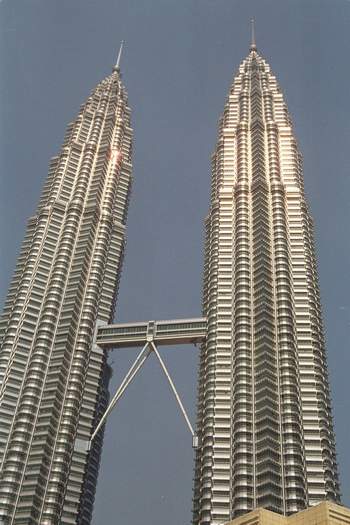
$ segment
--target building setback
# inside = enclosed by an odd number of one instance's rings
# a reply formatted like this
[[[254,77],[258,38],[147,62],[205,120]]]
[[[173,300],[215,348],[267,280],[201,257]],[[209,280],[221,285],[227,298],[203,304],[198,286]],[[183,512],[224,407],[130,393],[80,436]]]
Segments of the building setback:
[[[304,195],[302,162],[283,95],[269,66],[259,53],[253,40],[250,50],[233,81],[219,126],[217,146],[212,158],[212,178],[210,210],[206,222],[203,314],[207,319],[207,339],[201,350],[197,426],[200,447],[196,453],[193,522],[197,525],[220,524],[259,507],[288,515],[324,500],[339,501],[339,489],[315,253],[312,222]]]
[[[99,432],[89,453],[85,446],[108,401],[108,382],[110,373],[105,354],[92,342],[98,321],[109,323],[113,317],[125,242],[125,226],[131,183],[131,160],[132,134],[127,96],[121,81],[118,62],[111,75],[100,83],[82,106],[76,120],[69,124],[61,152],[51,160],[48,176],[35,215],[29,219],[26,233],[6,302],[0,329],[0,523],[33,525],[90,524],[99,464],[103,434]]]

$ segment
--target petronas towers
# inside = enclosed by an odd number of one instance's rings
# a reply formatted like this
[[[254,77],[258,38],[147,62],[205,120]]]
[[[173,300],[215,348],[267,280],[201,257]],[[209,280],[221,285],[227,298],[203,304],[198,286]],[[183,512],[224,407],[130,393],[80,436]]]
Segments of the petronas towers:
[[[29,219],[27,230],[1,321],[0,388],[0,524],[85,524],[90,523],[102,442],[101,432],[89,453],[81,445],[91,434],[108,400],[108,381],[110,373],[105,354],[93,343],[97,322],[109,322],[113,316],[125,240],[125,225],[131,182],[131,157],[132,135],[127,98],[117,66],[111,75],[99,84],[82,107],[76,120],[69,125],[61,151],[51,162],[48,177],[35,215]]]
[[[339,502],[339,489],[313,235],[313,226],[304,194],[301,158],[281,90],[266,61],[260,56],[254,42],[234,78],[220,123],[216,149],[212,157],[211,205],[206,222],[203,307],[206,335],[200,351],[193,521],[195,525],[218,525],[260,506],[284,514],[291,514],[326,499]],[[119,60],[111,75],[98,85],[68,128],[61,151],[52,161],[36,214],[30,218],[0,325],[0,524],[57,525],[90,524],[103,437],[103,427],[90,442],[108,403],[109,369],[106,350],[95,342],[98,326],[112,322],[124,250],[126,217],[131,186],[132,133],[126,92],[120,80]],[[174,330],[175,322],[168,322],[168,330]],[[185,330],[185,323],[177,324],[177,330]]]
[[[267,63],[258,53],[254,42],[232,84],[220,123],[217,146],[212,159],[212,185],[210,210],[206,222],[203,313],[207,318],[207,339],[201,350],[198,407],[198,433],[201,445],[196,457],[194,507],[194,524],[218,524],[260,506],[286,515],[326,499],[339,501],[339,490],[316,265],[313,238],[313,226],[304,195],[301,158],[294,135],[289,114],[280,89]]]

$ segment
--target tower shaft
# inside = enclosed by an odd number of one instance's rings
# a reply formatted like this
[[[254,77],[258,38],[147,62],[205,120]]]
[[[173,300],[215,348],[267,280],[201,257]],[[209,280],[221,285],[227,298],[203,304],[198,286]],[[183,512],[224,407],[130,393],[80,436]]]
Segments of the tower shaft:
[[[259,506],[284,514],[290,514],[325,499],[339,501],[339,491],[315,255],[312,222],[304,196],[301,159],[285,102],[270,68],[257,52],[255,42],[232,84],[220,123],[217,146],[212,159],[212,182],[210,211],[206,221],[203,315],[208,318],[208,338],[201,351],[198,404],[198,432],[201,445],[196,458],[194,500],[194,524],[220,524]]]
[[[26,234],[8,295],[0,327],[0,515],[7,524],[90,524],[103,436],[101,432],[89,454],[82,445],[90,436],[108,400],[108,382],[110,373],[105,354],[92,343],[98,322],[110,322],[113,316],[125,242],[125,226],[131,182],[131,141],[130,112],[125,91],[120,81],[119,70],[115,71],[98,85],[81,109],[76,120],[69,125],[61,151],[51,162],[48,175],[36,213],[29,220]]]

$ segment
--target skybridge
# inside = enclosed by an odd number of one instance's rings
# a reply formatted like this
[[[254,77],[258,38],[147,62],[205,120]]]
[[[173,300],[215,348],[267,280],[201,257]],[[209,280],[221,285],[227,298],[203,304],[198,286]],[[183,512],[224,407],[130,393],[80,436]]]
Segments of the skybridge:
[[[206,318],[196,318],[190,319],[154,321],[107,325],[103,325],[97,328],[96,343],[99,347],[109,349],[133,347],[141,347],[148,341],[152,341],[159,346],[190,344],[197,344],[203,342],[206,337]]]
[[[141,347],[141,349],[110,402],[93,433],[87,446],[89,450],[92,442],[104,424],[107,418],[128,387],[142,367],[148,357],[152,354],[156,357],[174,395],[181,412],[192,435],[192,443],[194,448],[199,447],[198,438],[193,429],[170,374],[159,352],[158,347],[163,346],[191,344],[197,345],[205,341],[207,333],[207,321],[205,317],[200,318],[124,323],[108,325],[101,324],[97,326],[95,338],[95,345],[103,351],[116,349]]]

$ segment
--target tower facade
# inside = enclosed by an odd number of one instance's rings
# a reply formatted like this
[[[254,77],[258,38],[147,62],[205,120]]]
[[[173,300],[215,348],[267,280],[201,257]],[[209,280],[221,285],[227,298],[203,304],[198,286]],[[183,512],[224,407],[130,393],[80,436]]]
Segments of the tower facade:
[[[125,226],[131,183],[131,163],[132,131],[130,125],[130,111],[117,64],[112,73],[98,85],[81,108],[76,120],[69,125],[60,153],[51,160],[48,176],[35,215],[30,218],[1,321],[0,340],[0,523],[35,525],[90,524],[103,435],[100,431],[88,453],[86,445],[108,401],[108,382],[110,374],[105,355],[93,342],[97,324],[112,321],[125,242]]]
[[[313,235],[313,225],[304,195],[302,161],[287,108],[275,77],[253,42],[249,52],[233,81],[219,126],[217,146],[212,158],[212,180],[210,209],[206,224],[203,313],[208,323],[207,340],[201,349],[197,425],[200,447],[196,454],[194,500],[194,523],[200,525],[222,523],[260,506],[282,514],[290,514],[327,499],[339,502],[339,490],[319,292]]]

